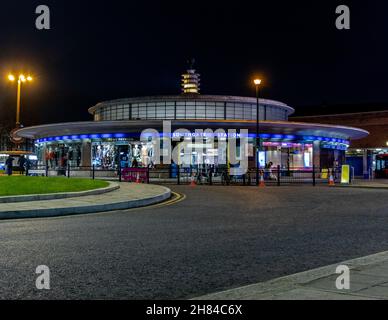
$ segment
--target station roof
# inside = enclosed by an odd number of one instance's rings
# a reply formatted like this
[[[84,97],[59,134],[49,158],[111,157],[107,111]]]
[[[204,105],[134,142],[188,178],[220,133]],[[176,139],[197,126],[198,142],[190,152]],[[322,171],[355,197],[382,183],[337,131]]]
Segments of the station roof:
[[[142,130],[152,128],[161,131],[163,124],[163,120],[132,120],[128,121],[97,121],[81,122],[59,123],[28,127],[22,128],[15,132],[16,136],[32,139],[38,139],[50,137],[69,135],[96,134],[113,133],[122,133],[137,132],[140,134]],[[308,136],[315,136],[353,140],[364,138],[368,136],[368,131],[358,128],[335,125],[311,123],[280,121],[260,121],[260,133]],[[222,120],[171,120],[172,131],[182,127],[190,130],[210,128],[214,130],[219,128],[228,129],[248,129],[251,133],[256,131],[256,122],[248,120],[244,121]]]

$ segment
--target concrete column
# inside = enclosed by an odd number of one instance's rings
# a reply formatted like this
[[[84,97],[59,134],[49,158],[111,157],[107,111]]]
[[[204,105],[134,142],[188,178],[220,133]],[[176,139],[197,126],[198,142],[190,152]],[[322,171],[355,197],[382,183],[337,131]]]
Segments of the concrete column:
[[[369,150],[365,149],[363,151],[363,173],[364,179],[369,179],[368,162],[368,151]]]
[[[313,162],[314,167],[315,165],[316,170],[320,170],[320,141],[314,141],[313,144],[313,156],[312,154]]]
[[[90,140],[84,140],[82,141],[81,152],[81,166],[85,166],[86,167],[91,166],[91,152],[92,152],[91,148],[91,144]]]

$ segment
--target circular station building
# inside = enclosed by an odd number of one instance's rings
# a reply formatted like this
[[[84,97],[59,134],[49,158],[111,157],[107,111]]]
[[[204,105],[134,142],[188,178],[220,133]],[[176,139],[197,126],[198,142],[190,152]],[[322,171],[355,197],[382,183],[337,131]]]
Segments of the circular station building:
[[[93,121],[49,124],[22,128],[15,133],[22,138],[34,139],[37,156],[41,165],[47,164],[58,167],[59,160],[65,155],[71,167],[89,167],[94,165],[96,169],[114,169],[118,167],[147,166],[154,164],[155,144],[140,139],[142,131],[150,128],[162,133],[166,121],[171,125],[171,132],[182,128],[186,133],[181,138],[191,137],[195,145],[196,130],[210,130],[214,132],[233,130],[248,130],[248,145],[249,167],[255,167],[254,147],[255,141],[257,100],[251,97],[204,95],[199,95],[199,75],[192,69],[182,76],[182,94],[173,96],[160,96],[138,97],[101,102],[90,108],[89,112],[93,117]],[[341,165],[345,160],[345,152],[349,146],[351,140],[363,138],[369,135],[367,131],[353,127],[288,121],[288,117],[294,113],[294,109],[284,103],[272,100],[259,99],[259,129],[262,145],[259,159],[260,167],[272,161],[273,166],[279,166],[283,169],[294,170],[311,170],[313,165],[317,168],[330,168]],[[212,157],[216,167],[220,158],[229,152],[219,147],[215,138],[213,147],[200,153],[194,151],[189,155],[195,163],[208,164],[207,157]],[[180,141],[172,141],[172,148]],[[206,135],[205,142],[200,142],[206,148]]]

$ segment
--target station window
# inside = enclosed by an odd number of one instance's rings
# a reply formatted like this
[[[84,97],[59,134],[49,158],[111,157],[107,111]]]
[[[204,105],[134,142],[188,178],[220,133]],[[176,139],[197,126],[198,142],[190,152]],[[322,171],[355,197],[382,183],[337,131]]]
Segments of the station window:
[[[214,119],[216,118],[215,103],[206,103],[206,119]]]
[[[116,113],[113,118],[112,120],[123,120],[123,105],[117,105],[116,109]]]
[[[147,107],[147,119],[155,119],[156,117],[156,109],[155,104],[149,104]]]
[[[175,107],[174,103],[166,103],[166,119],[174,119],[175,117]]]
[[[136,119],[139,118],[139,111],[138,104],[132,104],[131,109],[131,117],[132,119]]]
[[[226,119],[233,119],[235,118],[234,109],[234,104],[232,103],[227,103],[226,106]]]
[[[130,113],[130,109],[129,106],[125,108],[124,108],[122,112],[122,119],[125,120],[129,120],[131,117]]]
[[[147,117],[147,107],[145,105],[139,104],[139,118],[142,119],[146,119]]]
[[[237,104],[236,102],[235,107],[235,119],[244,119],[244,115],[243,106],[242,104]]]
[[[186,109],[185,116],[186,114],[186,119],[194,119],[195,117],[195,102],[186,102]]]
[[[166,116],[166,110],[165,103],[157,103],[156,106],[156,118],[159,119],[164,119]]]
[[[251,120],[252,118],[252,106],[249,104],[244,104],[244,119],[247,120]]]
[[[176,107],[176,119],[185,119],[186,111],[185,103],[183,102],[177,102]]]

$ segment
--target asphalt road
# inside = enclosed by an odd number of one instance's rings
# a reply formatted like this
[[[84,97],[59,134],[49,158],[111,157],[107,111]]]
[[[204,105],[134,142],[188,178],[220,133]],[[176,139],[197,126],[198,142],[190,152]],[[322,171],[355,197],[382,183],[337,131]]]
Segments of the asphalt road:
[[[171,206],[96,214],[56,218],[0,221],[0,299],[32,298],[71,299],[163,299],[189,298],[257,282],[357,257],[388,250],[388,190],[377,190],[295,186],[291,187],[270,187],[259,189],[255,187],[181,186],[172,189],[187,194],[187,199]],[[51,290],[39,290],[35,289],[35,270],[38,265],[48,265],[51,273]]]

